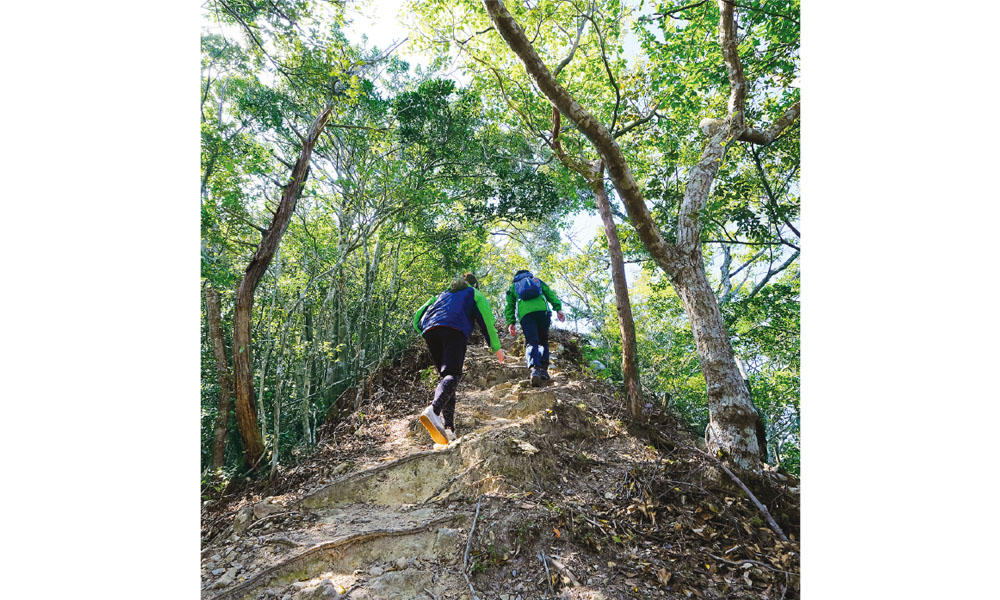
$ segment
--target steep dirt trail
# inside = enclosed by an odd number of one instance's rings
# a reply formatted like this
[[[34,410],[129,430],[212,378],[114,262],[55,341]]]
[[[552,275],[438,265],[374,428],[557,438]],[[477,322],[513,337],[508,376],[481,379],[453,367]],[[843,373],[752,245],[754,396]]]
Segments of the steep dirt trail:
[[[378,460],[344,462],[331,469],[335,477],[295,497],[250,503],[236,514],[227,530],[202,548],[202,597],[220,600],[341,598],[404,600],[473,599],[473,592],[480,599],[690,597],[740,597],[733,589],[759,590],[745,597],[797,597],[796,591],[776,574],[793,567],[761,568],[766,581],[740,580],[736,587],[720,579],[725,596],[679,584],[684,574],[649,547],[663,542],[641,539],[635,526],[617,527],[599,511],[627,501],[638,520],[665,510],[649,490],[658,468],[663,473],[665,453],[641,442],[607,413],[608,405],[618,405],[609,387],[588,379],[561,358],[564,346],[554,342],[552,380],[535,389],[528,383],[522,348],[507,338],[508,361],[502,366],[486,348],[470,346],[456,407],[456,429],[461,437],[447,446],[434,445],[416,418],[425,405],[412,405],[412,413],[386,420],[387,433],[373,454]],[[657,465],[648,477],[641,476],[635,465]],[[705,521],[691,516],[691,530],[705,529]],[[674,486],[702,486],[691,479]],[[769,583],[766,595],[757,593]]]

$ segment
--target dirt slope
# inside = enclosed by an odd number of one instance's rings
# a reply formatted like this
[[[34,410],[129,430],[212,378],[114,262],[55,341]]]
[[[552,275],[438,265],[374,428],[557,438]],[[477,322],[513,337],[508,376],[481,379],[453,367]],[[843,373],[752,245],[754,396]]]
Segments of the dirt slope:
[[[313,598],[469,600],[477,598],[508,600],[546,598],[798,598],[798,487],[792,478],[769,471],[753,487],[791,541],[780,541],[745,494],[727,480],[719,481],[709,459],[697,450],[697,440],[665,415],[630,430],[622,424],[621,403],[609,386],[584,376],[579,367],[581,339],[553,329],[553,380],[536,389],[527,383],[522,341],[503,337],[509,360],[502,367],[483,345],[471,345],[456,407],[457,441],[446,447],[435,446],[415,418],[429,401],[434,380],[419,375],[430,362],[418,345],[409,357],[374,377],[361,412],[325,430],[320,451],[271,485],[261,483],[208,504],[203,511],[202,598],[307,600]]]

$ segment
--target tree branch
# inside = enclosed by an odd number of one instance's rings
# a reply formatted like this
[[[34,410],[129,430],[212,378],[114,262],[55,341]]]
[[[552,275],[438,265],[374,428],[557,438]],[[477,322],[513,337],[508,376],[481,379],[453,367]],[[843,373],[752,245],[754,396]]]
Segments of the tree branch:
[[[579,45],[583,30],[587,22],[587,18],[582,16],[577,27],[576,37],[567,56],[559,63],[553,71],[553,77],[558,77],[559,73],[570,63]]]
[[[772,124],[771,127],[765,130],[750,128],[745,129],[739,137],[740,140],[760,145],[768,145],[775,141],[780,134],[789,126],[799,118],[800,114],[800,101],[796,101],[793,105],[786,110],[779,119]]]
[[[756,246],[775,246],[782,245],[781,242],[758,242],[742,241],[734,239],[710,239],[701,241],[704,243],[734,244]]]
[[[746,261],[745,263],[729,274],[730,278],[735,277],[738,273],[751,264],[765,252],[768,248],[764,248],[756,253],[756,254]]]
[[[472,35],[464,40],[460,41],[459,43],[464,45],[476,37],[483,34],[488,32],[494,29],[492,26],[485,29],[476,32]]]
[[[680,17],[675,17],[674,14],[706,4],[709,0],[701,0],[701,1],[657,13],[653,13],[644,17],[640,17],[640,21],[650,21],[656,19],[661,19],[668,16],[676,19],[680,19]]]
[[[618,138],[623,136],[639,126],[644,124],[650,120],[655,116],[663,118],[657,111],[655,105],[647,114],[640,117],[634,121],[624,126],[613,133],[613,137]]]
[[[742,134],[745,127],[745,103],[747,91],[747,84],[738,52],[737,32],[734,15],[734,5],[726,0],[718,0],[720,12],[719,35],[719,43],[722,51],[730,86],[730,94],[728,102],[728,110],[731,125],[736,135]]]
[[[237,21],[261,52],[282,75],[292,84],[292,74],[283,67],[264,47],[261,41],[254,32],[252,27],[239,15],[237,11],[230,6],[223,0],[218,0],[224,11]]]
[[[274,158],[283,165],[291,170],[294,166],[294,164],[281,158],[278,154],[273,148],[269,148],[273,158]]]
[[[731,293],[730,270],[732,255],[728,244],[722,244],[724,259],[720,269],[720,288],[716,291],[716,295],[721,298],[727,298]]]
[[[747,300],[751,298],[764,287],[765,284],[775,275],[786,269],[798,258],[800,251],[796,250],[785,262],[775,269],[770,269],[764,277],[754,288],[745,299]]]
[[[246,219],[239,215],[235,215],[238,220],[246,225],[251,227],[259,232],[265,237],[268,233],[268,229],[261,227]]]
[[[751,155],[759,175],[761,178],[765,192],[769,199],[772,207],[772,216],[777,219],[777,214],[776,209],[778,208],[777,199],[770,186],[756,150],[751,149]],[[781,219],[794,233],[797,237],[801,237],[799,230],[792,225],[786,217]]]
[[[730,93],[728,103],[728,116],[726,120],[704,119],[700,125],[703,131],[709,138],[700,160],[691,170],[678,216],[677,237],[677,247],[682,251],[689,252],[694,250],[699,242],[700,232],[698,217],[707,200],[711,187],[724,153],[726,143],[741,136],[746,128],[745,116],[747,85],[738,53],[736,30],[732,4],[722,0],[718,0],[720,9],[719,40],[730,85]]]
[[[593,12],[589,17],[600,42],[601,54],[602,61],[611,86],[615,93],[616,99],[611,122],[610,130],[614,130],[618,119],[621,100],[620,89],[612,73],[607,57],[607,53],[606,46],[603,35],[593,17]]]
[[[779,537],[783,541],[788,542],[789,540],[774,520],[767,509],[748,488],[722,461],[708,453],[696,449],[695,451],[709,458],[716,464],[746,493],[753,503],[764,516],[770,527]]]
[[[468,559],[470,550],[481,505],[483,495],[480,495],[476,508],[476,512],[471,527],[463,559],[463,574],[471,592],[474,600],[479,597],[476,594],[468,575]]]
[[[735,7],[744,9],[749,11],[762,13],[763,14],[780,18],[786,19],[798,25],[799,25],[799,21],[792,16],[780,13],[772,13],[760,8],[746,5],[732,3],[730,0],[722,0],[731,4]]]
[[[375,127],[355,125],[342,124],[334,123],[330,123],[326,125],[329,128],[356,129],[370,131],[387,131],[390,129],[387,127]]]
[[[687,184],[679,211],[677,225],[677,246],[682,252],[692,252],[700,241],[700,227],[698,221],[701,209],[705,206],[711,187],[725,151],[725,142],[729,137],[729,131],[724,122],[715,121],[706,128],[711,134],[699,161],[689,172]]]
[[[562,147],[559,137],[561,121],[561,116],[557,108],[553,105],[552,110],[552,137],[549,145],[553,150],[560,161],[568,168],[579,174],[586,180],[589,185],[593,185],[594,179],[600,175],[595,169],[588,165],[583,161],[574,159],[568,156]]]

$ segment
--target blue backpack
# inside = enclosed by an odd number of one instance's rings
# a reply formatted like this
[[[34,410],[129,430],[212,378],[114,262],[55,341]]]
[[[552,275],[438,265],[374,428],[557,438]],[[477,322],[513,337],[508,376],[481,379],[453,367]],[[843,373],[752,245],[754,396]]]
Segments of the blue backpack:
[[[514,277],[513,281],[516,293],[521,300],[529,300],[540,296],[542,292],[540,281],[529,272],[525,272]]]

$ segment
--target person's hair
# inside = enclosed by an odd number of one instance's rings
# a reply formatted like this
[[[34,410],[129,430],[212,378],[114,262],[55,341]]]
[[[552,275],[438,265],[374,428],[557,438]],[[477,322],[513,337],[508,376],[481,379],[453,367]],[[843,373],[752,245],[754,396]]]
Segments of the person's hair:
[[[479,282],[476,276],[472,272],[468,272],[463,275],[463,280],[467,282],[467,283],[474,288],[479,289]]]
[[[529,273],[530,271],[526,269],[518,269],[514,274],[514,276],[516,276],[523,273]]]

